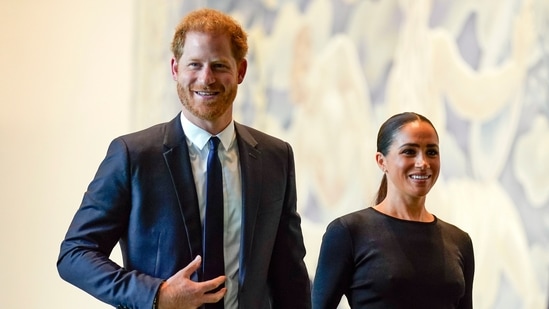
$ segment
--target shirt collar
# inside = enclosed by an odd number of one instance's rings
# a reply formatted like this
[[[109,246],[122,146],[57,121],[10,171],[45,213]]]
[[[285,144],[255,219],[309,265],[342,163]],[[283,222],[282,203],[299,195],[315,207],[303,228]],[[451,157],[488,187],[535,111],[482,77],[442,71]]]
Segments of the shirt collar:
[[[180,115],[182,127],[184,132],[187,139],[198,148],[202,150],[208,142],[212,135],[208,132],[192,123],[181,113]],[[235,137],[234,119],[233,121],[232,119],[228,126],[222,131],[216,135],[220,140],[225,150],[229,149],[229,148]]]

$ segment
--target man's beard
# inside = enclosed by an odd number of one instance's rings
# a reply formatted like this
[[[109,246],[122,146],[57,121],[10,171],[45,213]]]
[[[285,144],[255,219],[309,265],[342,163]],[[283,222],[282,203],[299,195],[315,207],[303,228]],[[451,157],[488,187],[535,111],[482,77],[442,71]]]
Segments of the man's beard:
[[[227,109],[231,107],[235,97],[236,97],[236,89],[235,89],[216,98],[215,102],[207,102],[208,109],[198,108],[196,106],[202,106],[207,103],[198,103],[193,97],[193,92],[185,88],[179,83],[177,83],[177,90],[178,96],[184,108],[196,117],[205,120],[211,121],[217,119],[227,111]]]

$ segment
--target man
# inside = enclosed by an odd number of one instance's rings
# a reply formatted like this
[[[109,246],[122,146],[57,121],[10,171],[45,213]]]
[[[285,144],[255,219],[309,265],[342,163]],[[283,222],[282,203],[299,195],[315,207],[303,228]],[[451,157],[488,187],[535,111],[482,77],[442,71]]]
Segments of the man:
[[[107,153],[87,191],[62,244],[57,266],[61,277],[101,300],[118,308],[196,308],[216,303],[229,308],[257,309],[268,308],[298,309],[310,307],[310,287],[306,268],[303,260],[305,253],[299,215],[296,210],[295,174],[293,153],[290,144],[233,121],[232,115],[233,101],[246,72],[247,41],[245,32],[232,18],[216,10],[202,9],[187,15],[177,28],[172,45],[171,69],[183,107],[182,112],[170,122],[114,139]],[[222,208],[222,235],[211,239],[223,240],[221,257],[212,264],[222,264],[221,274],[208,279],[202,266],[209,242],[203,243],[203,227],[209,205],[207,160],[210,151],[207,145],[211,136],[219,137],[218,156],[221,162],[223,179]],[[123,253],[124,268],[108,258],[117,241]]]

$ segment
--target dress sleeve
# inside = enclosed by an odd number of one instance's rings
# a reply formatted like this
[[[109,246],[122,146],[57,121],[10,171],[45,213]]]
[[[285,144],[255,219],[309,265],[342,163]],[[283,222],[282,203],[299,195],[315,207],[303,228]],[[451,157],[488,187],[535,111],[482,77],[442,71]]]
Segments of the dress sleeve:
[[[463,263],[463,268],[465,283],[465,293],[463,297],[460,302],[458,309],[473,309],[473,297],[472,293],[473,287],[473,280],[475,268],[474,255],[473,247],[471,238],[467,234],[467,238],[464,244],[462,249]]]
[[[347,292],[351,282],[354,269],[352,241],[349,231],[345,225],[339,220],[334,220],[327,228],[322,241],[316,272],[313,284],[312,297],[313,309],[336,309],[343,295]]]

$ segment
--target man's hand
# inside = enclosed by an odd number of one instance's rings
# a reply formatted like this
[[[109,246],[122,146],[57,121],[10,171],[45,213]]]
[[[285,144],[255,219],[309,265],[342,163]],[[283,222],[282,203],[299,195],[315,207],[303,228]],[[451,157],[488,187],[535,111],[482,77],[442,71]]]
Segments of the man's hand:
[[[225,286],[215,293],[206,293],[214,289],[223,284],[225,280],[225,276],[220,276],[212,280],[201,282],[195,282],[190,279],[191,275],[201,266],[201,257],[197,256],[192,262],[172,276],[160,286],[157,298],[158,309],[194,309],[199,307],[205,303],[214,303],[220,301],[224,296],[226,292]]]

